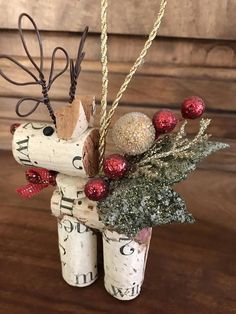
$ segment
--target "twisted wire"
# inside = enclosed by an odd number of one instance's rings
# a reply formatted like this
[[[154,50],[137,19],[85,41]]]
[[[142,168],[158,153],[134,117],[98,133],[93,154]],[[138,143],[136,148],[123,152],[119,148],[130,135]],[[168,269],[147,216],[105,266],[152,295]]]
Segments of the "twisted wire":
[[[86,26],[81,37],[81,38],[77,54],[76,60],[70,59],[70,79],[71,83],[70,85],[69,94],[70,98],[69,99],[69,103],[72,103],[75,98],[75,96],[77,85],[78,78],[80,74],[81,70],[81,64],[85,56],[85,52],[83,50],[84,46],[88,33],[89,28]]]
[[[46,106],[50,116],[55,126],[56,126],[56,118],[54,114],[54,112],[50,103],[50,101],[48,93],[48,87],[46,81],[42,75],[41,80],[41,84],[43,97],[43,101]]]
[[[18,116],[22,117],[26,117],[33,113],[38,108],[39,104],[44,103],[46,106],[54,124],[56,125],[56,120],[53,109],[51,105],[48,93],[52,85],[56,79],[60,76],[67,70],[69,63],[69,58],[68,54],[64,48],[60,47],[56,47],[53,51],[51,59],[51,67],[48,82],[48,84],[45,79],[43,65],[44,57],[43,50],[43,46],[39,31],[37,26],[35,22],[32,17],[25,13],[22,13],[19,17],[18,23],[18,27],[21,41],[26,54],[29,60],[38,73],[38,78],[34,73],[21,63],[14,58],[8,55],[0,54],[0,59],[7,59],[12,63],[16,65],[16,67],[21,69],[31,77],[31,81],[22,82],[18,82],[13,79],[9,78],[0,68],[0,75],[9,82],[15,85],[19,86],[34,85],[36,84],[41,86],[42,90],[43,98],[41,99],[33,97],[23,97],[17,102],[16,107],[16,112]],[[28,48],[25,38],[24,32],[22,26],[22,22],[23,18],[27,18],[32,23],[39,47],[39,67],[37,64],[31,54]],[[56,57],[57,51],[61,51],[64,55],[65,60],[65,64],[64,68],[54,75],[54,68]],[[34,103],[33,107],[26,113],[22,113],[20,109],[26,101],[30,101]]]

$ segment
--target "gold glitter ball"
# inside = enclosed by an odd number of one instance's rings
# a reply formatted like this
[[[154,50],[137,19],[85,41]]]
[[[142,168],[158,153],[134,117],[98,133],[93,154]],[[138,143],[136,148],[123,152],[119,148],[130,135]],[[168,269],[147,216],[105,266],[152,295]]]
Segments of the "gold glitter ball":
[[[150,148],[154,142],[155,138],[155,129],[150,118],[144,114],[139,112],[132,112],[126,114],[119,119],[115,124],[113,128],[112,134],[113,140],[118,149],[120,149],[124,153],[130,155],[135,155],[142,154]]]

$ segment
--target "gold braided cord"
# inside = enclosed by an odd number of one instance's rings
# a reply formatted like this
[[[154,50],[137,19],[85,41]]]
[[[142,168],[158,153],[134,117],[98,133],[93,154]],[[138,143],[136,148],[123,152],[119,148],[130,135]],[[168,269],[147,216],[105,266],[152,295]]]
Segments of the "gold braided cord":
[[[102,171],[102,167],[104,158],[106,137],[111,121],[116,109],[119,104],[119,102],[127,88],[130,82],[140,65],[142,64],[147,53],[152,44],[152,43],[156,36],[161,24],[162,18],[164,14],[166,5],[168,0],[161,0],[159,12],[156,20],[153,26],[153,28],[139,56],[130,70],[119,90],[114,101],[113,102],[110,110],[105,116],[105,123],[104,120],[104,115],[101,115],[100,126],[100,143],[101,147],[99,147],[100,159],[100,172]],[[104,63],[103,56],[107,54],[107,47],[103,47],[108,43],[105,41],[100,44],[102,45],[101,49],[102,53],[102,66],[104,70],[107,66],[107,63]],[[107,10],[107,4],[108,0],[101,0],[101,6],[102,4],[101,13]],[[107,73],[103,72],[103,82],[102,91],[104,91],[106,87],[105,88],[106,83],[108,87],[108,78],[104,76]],[[106,23],[106,19],[101,15],[102,19],[102,32],[103,30],[103,23]],[[104,112],[104,108],[101,108],[103,114]],[[100,104],[105,107],[104,103]],[[101,38],[103,39],[103,35]],[[107,97],[107,90],[106,95]]]
[[[119,91],[116,96],[115,100],[113,102],[110,110],[107,116],[105,128],[107,134],[107,130],[110,125],[111,121],[112,118],[119,103],[119,102],[128,86],[132,78],[141,64],[142,64],[145,57],[148,51],[151,46],[153,41],[157,35],[165,9],[167,2],[166,0],[162,0],[160,5],[160,9],[152,30],[139,56],[132,67],[129,73],[126,77]]]
[[[108,69],[107,46],[107,14],[108,0],[101,0],[101,52],[102,74],[102,90],[101,101],[100,124],[100,131],[99,129],[100,134],[99,147],[99,169],[101,173],[102,169],[102,168],[105,151],[106,137],[106,130],[105,126],[106,120],[107,96],[108,92]]]

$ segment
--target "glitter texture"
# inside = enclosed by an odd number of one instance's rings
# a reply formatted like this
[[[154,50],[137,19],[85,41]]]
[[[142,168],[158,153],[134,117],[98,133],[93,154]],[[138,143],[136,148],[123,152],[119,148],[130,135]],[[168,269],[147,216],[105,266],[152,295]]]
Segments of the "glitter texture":
[[[160,225],[172,223],[185,223],[183,222],[194,223],[194,218],[187,212],[185,204],[181,197],[169,187],[161,187],[145,178],[129,179],[125,178],[119,182],[113,181],[111,185],[111,194],[105,199],[98,203],[98,207],[100,210],[100,217],[104,224],[113,230],[134,237],[138,231],[146,227],[151,227],[156,225]]]
[[[192,96],[191,98],[185,99],[181,107],[182,116],[187,119],[195,119],[201,116],[203,113],[205,109],[205,105],[203,100],[200,98],[196,96]]]
[[[154,114],[152,121],[157,133],[157,134],[161,134],[171,132],[176,126],[178,121],[176,117],[172,111],[170,110],[162,110]]]
[[[184,201],[172,188],[174,184],[185,179],[190,172],[196,169],[197,163],[209,155],[221,149],[228,148],[227,144],[217,142],[209,141],[209,135],[205,133],[207,128],[210,123],[210,119],[201,119],[198,133],[192,138],[187,138],[185,132],[187,121],[184,121],[179,130],[176,134],[170,134],[163,136],[152,145],[149,150],[137,156],[127,156],[130,167],[124,178],[110,182],[110,194],[104,199],[98,202],[99,214],[100,218],[107,227],[118,232],[134,237],[138,231],[146,227],[151,227],[157,225],[176,223],[190,223],[194,222],[194,218],[187,211]]]
[[[120,149],[124,153],[128,155],[136,155],[141,154],[148,150],[152,145],[155,139],[155,129],[150,118],[143,113],[135,112],[130,113],[126,114],[119,119],[114,125],[112,134],[113,140],[118,149]]]
[[[210,123],[210,119],[200,119],[200,127],[199,131],[195,137],[191,139],[186,138],[185,133],[185,129],[187,121],[183,123],[178,133],[167,135],[157,140],[151,148],[145,153],[139,156],[132,157],[128,158],[131,165],[132,170],[129,174],[129,178],[136,177],[140,177],[144,176],[152,180],[156,180],[159,184],[166,185],[172,185],[185,179],[186,179],[188,174],[196,169],[197,163],[209,155],[217,151],[228,147],[228,145],[223,143],[210,141],[208,140],[209,136],[205,133],[207,128]]]
[[[91,200],[96,201],[100,200],[106,197],[108,193],[108,186],[106,182],[101,178],[94,178],[92,179],[91,179],[86,183],[84,191],[86,196]]]
[[[113,155],[109,155],[104,161],[103,166],[104,175],[110,179],[116,179],[121,178],[124,176],[128,169],[128,163],[126,159],[121,155],[117,154],[111,154]]]

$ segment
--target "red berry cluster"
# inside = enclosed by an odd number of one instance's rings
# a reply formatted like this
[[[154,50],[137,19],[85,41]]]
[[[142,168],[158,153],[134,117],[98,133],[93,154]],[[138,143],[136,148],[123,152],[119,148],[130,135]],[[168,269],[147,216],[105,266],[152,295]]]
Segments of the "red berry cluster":
[[[103,169],[104,173],[106,177],[113,180],[118,179],[124,176],[128,169],[128,163],[126,159],[121,155],[117,154],[113,154],[109,156],[104,160]],[[108,195],[109,187],[108,183],[102,178],[94,178],[87,182],[87,183],[84,190],[85,194],[89,199],[94,201],[98,201],[104,198]]]
[[[157,137],[162,134],[171,132],[176,126],[178,122],[178,120],[174,113],[170,110],[162,110],[160,111],[155,113],[153,117],[153,123],[156,130],[156,137]],[[182,116],[185,119],[195,119],[201,116],[205,110],[205,106],[204,101],[200,98],[196,96],[191,97],[184,100],[181,106],[181,110]]]
[[[128,163],[124,156],[117,154],[113,154],[106,158],[103,165],[103,169],[105,176],[109,179],[113,180],[121,178],[124,176],[128,169]],[[155,128],[157,137],[162,134],[168,133],[172,131],[176,126],[179,120],[171,110],[162,110],[155,113],[152,120]],[[94,201],[98,201],[106,197],[109,193],[109,189],[108,180],[107,181],[102,178],[94,178],[87,182],[84,190],[85,194],[89,199]],[[183,119],[194,119],[200,117],[203,113],[205,109],[204,101],[200,98],[193,95],[191,98],[185,99],[181,106],[181,111]]]

